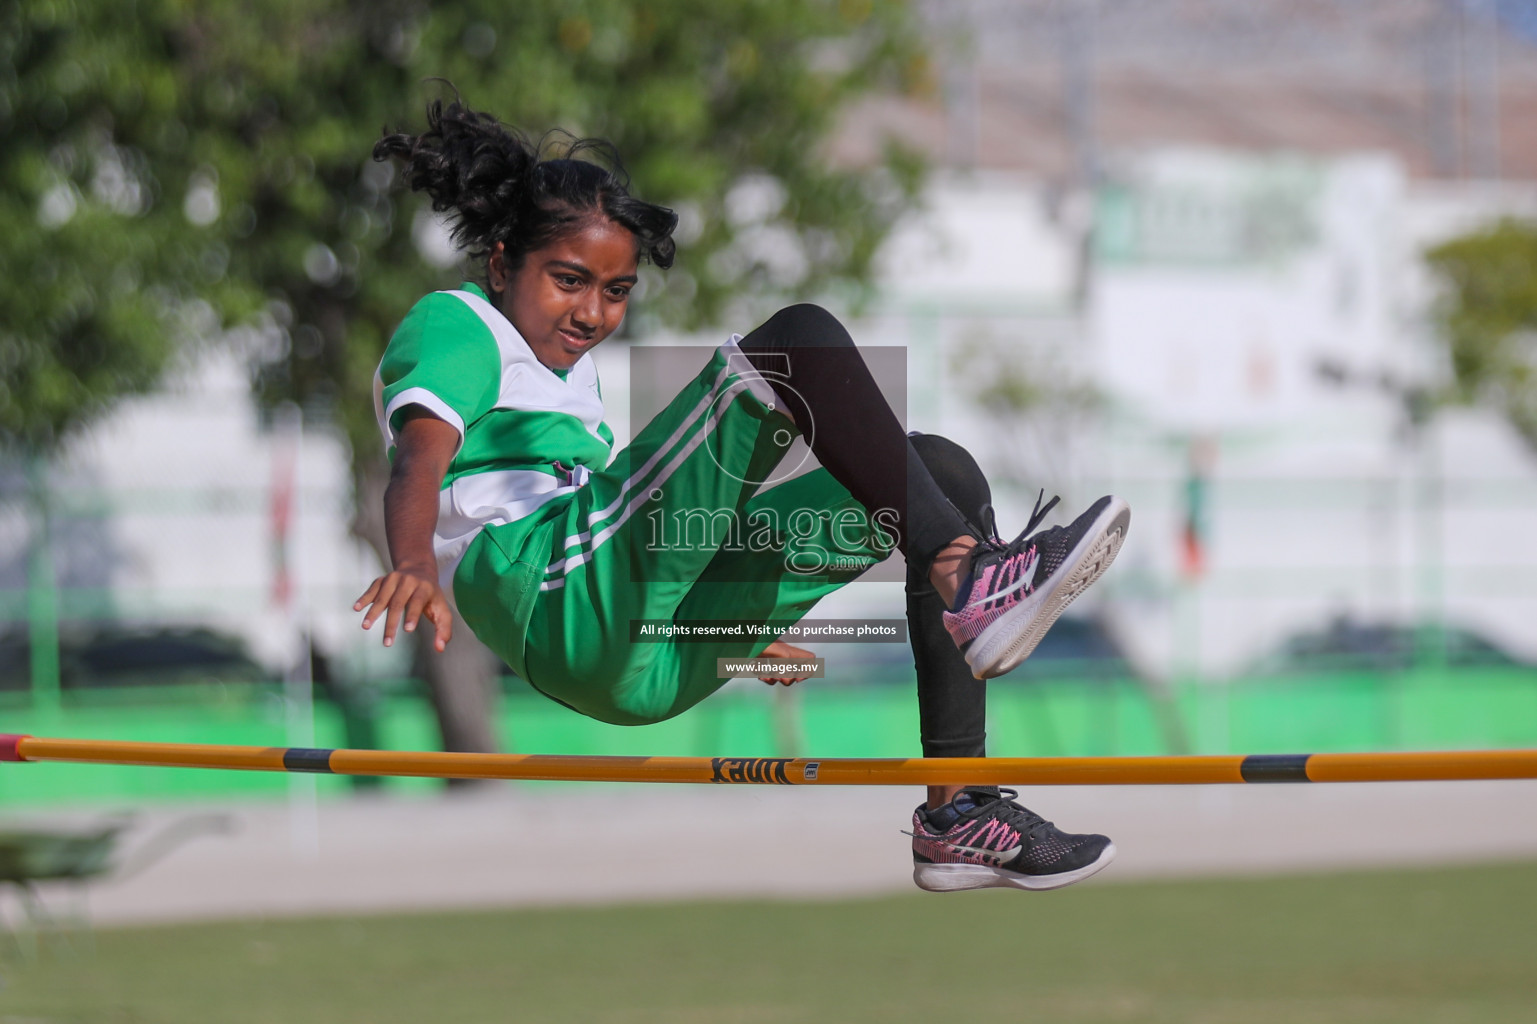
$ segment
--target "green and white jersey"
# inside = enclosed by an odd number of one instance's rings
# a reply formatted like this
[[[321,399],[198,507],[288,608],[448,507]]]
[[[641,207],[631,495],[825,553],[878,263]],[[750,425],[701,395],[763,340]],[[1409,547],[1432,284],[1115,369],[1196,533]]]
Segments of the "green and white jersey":
[[[476,285],[467,282],[459,290],[431,293],[414,306],[389,341],[375,378],[375,410],[391,461],[403,410],[413,405],[423,407],[458,430],[461,442],[443,482],[434,545],[444,592],[451,595],[453,574],[469,543],[488,525],[513,523],[532,516],[548,503],[572,494],[592,472],[609,464],[614,436],[604,421],[600,385],[589,353],[563,374],[544,366],[509,321]]]

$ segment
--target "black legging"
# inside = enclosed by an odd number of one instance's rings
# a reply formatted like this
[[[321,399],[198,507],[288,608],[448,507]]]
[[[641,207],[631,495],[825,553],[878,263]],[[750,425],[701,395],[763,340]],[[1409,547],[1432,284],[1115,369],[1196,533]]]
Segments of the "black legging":
[[[935,556],[952,541],[972,531],[941,490],[911,444],[842,323],[816,305],[802,304],[784,308],[741,340],[740,347],[751,363],[768,379],[819,461],[872,515],[881,508],[897,511],[897,546],[909,563],[927,573]]]
[[[983,535],[990,495],[987,481],[967,451],[940,436],[915,434],[909,439],[876,385],[847,331],[830,313],[814,305],[797,305],[781,310],[740,342],[745,356],[767,377],[781,399],[823,466],[868,510],[898,509],[898,546],[907,559],[907,615],[917,678],[921,738],[925,757],[984,756],[986,683],[976,680],[941,621],[945,605],[928,579],[932,558],[951,541],[966,534]]]
[[[943,626],[941,615],[946,607],[926,575],[909,566],[906,585],[907,618],[916,673],[922,747],[925,757],[985,757],[986,717],[986,682],[973,677],[964,657]],[[956,443],[938,435],[913,434],[910,441],[940,488],[980,535],[993,529],[990,489],[987,480],[970,453]]]

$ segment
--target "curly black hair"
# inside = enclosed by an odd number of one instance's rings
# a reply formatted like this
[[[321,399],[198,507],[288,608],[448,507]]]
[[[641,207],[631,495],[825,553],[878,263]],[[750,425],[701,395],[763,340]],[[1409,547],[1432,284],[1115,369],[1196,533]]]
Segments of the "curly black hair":
[[[555,131],[535,141],[489,114],[473,111],[456,98],[453,102],[434,101],[427,107],[427,130],[417,135],[387,132],[373,147],[374,160],[398,158],[405,163],[403,178],[413,191],[426,191],[436,212],[451,214],[453,242],[473,259],[485,259],[500,241],[509,271],[520,269],[528,253],[545,246],[600,214],[634,233],[641,256],[664,270],[673,264],[677,215],[671,210],[630,196],[629,181],[613,144],[601,139],[580,139]],[[578,157],[586,152],[598,155],[608,167]],[[560,157],[543,156],[554,145],[562,151]]]

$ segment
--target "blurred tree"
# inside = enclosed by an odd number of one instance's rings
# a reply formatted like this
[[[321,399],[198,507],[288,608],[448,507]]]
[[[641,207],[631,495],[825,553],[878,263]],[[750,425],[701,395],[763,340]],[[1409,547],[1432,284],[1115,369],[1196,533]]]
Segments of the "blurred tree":
[[[1453,374],[1451,401],[1490,403],[1501,411],[1533,448],[1537,450],[1537,224],[1506,219],[1493,227],[1446,242],[1427,253],[1428,265],[1446,288],[1436,315],[1443,339],[1447,345]]]
[[[625,157],[638,194],[680,210],[680,258],[665,284],[648,270],[635,319],[692,326],[755,313],[756,305],[861,284],[883,234],[916,195],[923,169],[916,157],[893,143],[876,168],[839,168],[826,158],[831,135],[849,104],[870,92],[933,87],[915,16],[900,0],[523,0],[515,5],[484,0],[122,0],[118,3],[23,0],[1,13],[7,72],[0,79],[0,168],[10,231],[0,242],[9,271],[0,284],[8,311],[0,376],[4,438],[55,440],[123,393],[151,386],[176,344],[225,324],[249,354],[262,403],[294,402],[335,424],[353,444],[357,533],[384,555],[380,494],[387,474],[371,412],[373,369],[394,326],[418,296],[476,273],[441,249],[441,233],[421,199],[394,187],[395,169],[372,163],[369,151],[383,128],[421,127],[425,101],[454,83],[468,103],[536,133],[551,127],[610,137]],[[490,669],[462,629],[445,657],[423,657],[449,749],[491,750]]]
[[[28,553],[28,607],[35,702],[40,709],[57,706],[59,687],[57,611],[47,505],[46,458],[74,431],[106,411],[119,396],[153,388],[179,346],[216,333],[220,320],[254,313],[262,293],[225,275],[227,242],[202,201],[209,195],[208,173],[190,151],[175,71],[175,44],[166,34],[166,16],[140,20],[133,5],[25,2],[0,5],[0,223],[0,309],[0,456],[23,460],[32,527]]]
[[[1063,487],[1070,479],[1074,437],[1082,437],[1087,426],[1104,408],[1106,397],[1086,379],[1083,370],[1046,345],[1030,347],[1028,359],[1019,358],[1025,349],[1019,336],[1001,337],[985,323],[970,324],[951,357],[952,371],[1003,442],[987,453],[989,476],[1013,484],[1027,492],[1040,487]],[[1008,523],[999,526],[1007,533]]]
[[[0,9],[0,216],[8,228],[0,234],[0,307],[0,443],[13,451],[48,452],[71,431],[100,414],[120,395],[152,388],[178,345],[218,328],[207,299],[232,318],[254,313],[260,293],[229,280],[223,271],[229,255],[223,235],[196,205],[199,161],[190,153],[165,26],[137,20],[132,5],[95,5],[83,19],[65,3],[21,3]]]

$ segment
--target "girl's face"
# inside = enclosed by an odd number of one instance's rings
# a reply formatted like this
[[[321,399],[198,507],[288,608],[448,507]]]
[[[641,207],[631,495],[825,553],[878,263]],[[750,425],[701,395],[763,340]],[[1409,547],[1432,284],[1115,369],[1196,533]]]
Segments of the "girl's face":
[[[631,290],[637,281],[638,249],[635,236],[628,229],[605,218],[599,218],[542,248],[529,253],[520,269],[508,272],[502,243],[498,243],[489,258],[488,274],[495,302],[544,365],[555,370],[568,369],[621,325]]]

